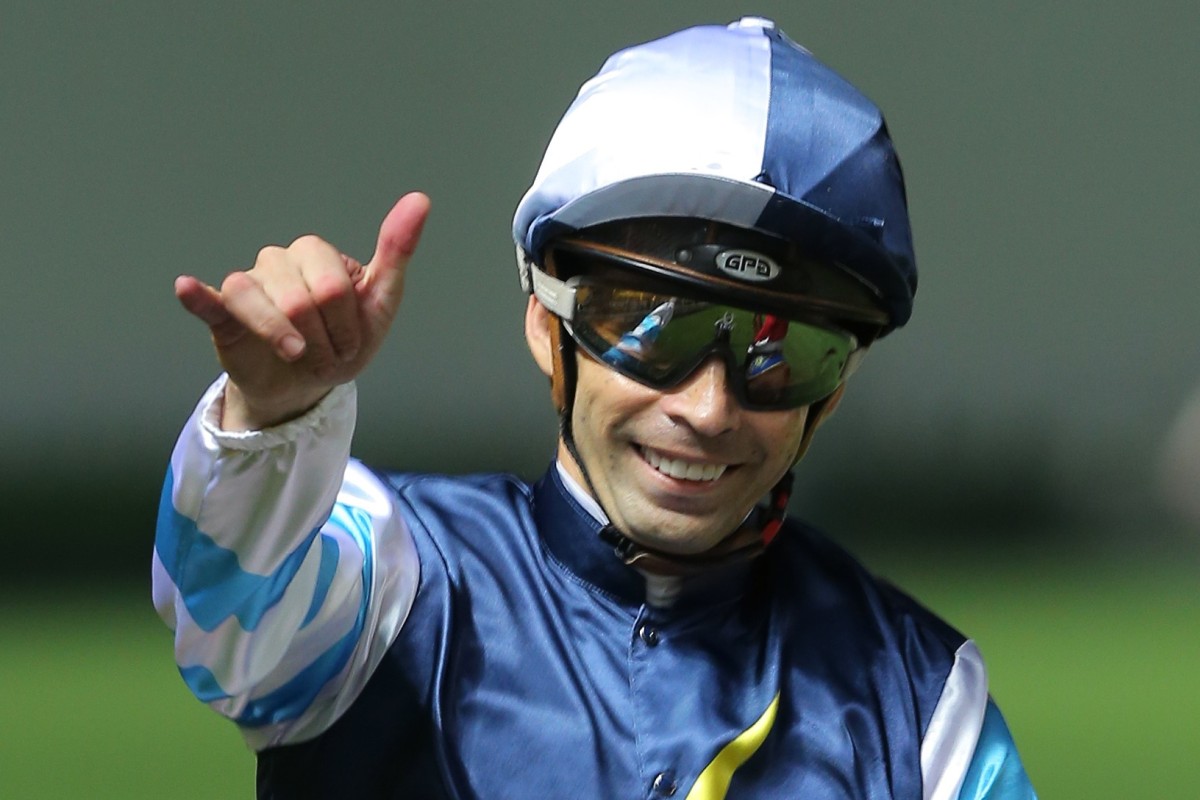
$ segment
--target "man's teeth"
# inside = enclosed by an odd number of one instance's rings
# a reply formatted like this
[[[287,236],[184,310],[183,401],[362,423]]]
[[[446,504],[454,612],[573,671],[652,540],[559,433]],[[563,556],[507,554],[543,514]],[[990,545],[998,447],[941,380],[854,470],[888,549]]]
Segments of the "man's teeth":
[[[713,481],[719,478],[727,468],[725,464],[706,464],[666,458],[649,449],[643,449],[644,454],[647,461],[653,468],[673,478],[697,481]]]

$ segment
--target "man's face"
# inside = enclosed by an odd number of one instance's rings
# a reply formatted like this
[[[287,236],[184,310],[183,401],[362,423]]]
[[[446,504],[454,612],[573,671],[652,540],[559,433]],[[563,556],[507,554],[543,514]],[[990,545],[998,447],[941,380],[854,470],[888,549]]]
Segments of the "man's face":
[[[790,467],[802,437],[808,408],[777,411],[747,411],[739,405],[726,386],[725,367],[717,358],[710,359],[682,384],[669,391],[653,390],[623,376],[583,354],[579,354],[572,426],[576,447],[586,467],[595,495],[618,529],[639,543],[670,553],[698,553],[714,546],[739,526],[756,502],[768,492]],[[588,485],[565,446],[560,443],[560,460],[582,486]]]

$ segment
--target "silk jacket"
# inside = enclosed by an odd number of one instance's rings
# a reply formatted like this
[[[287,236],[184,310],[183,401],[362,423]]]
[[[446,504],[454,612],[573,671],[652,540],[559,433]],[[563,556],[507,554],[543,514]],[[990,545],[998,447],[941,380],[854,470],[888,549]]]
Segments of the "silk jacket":
[[[177,444],[163,494],[154,562],[156,605],[174,631],[181,674],[197,696],[236,722],[258,755],[260,797],[577,798],[1025,798],[1033,795],[1003,720],[989,698],[982,659],[973,643],[894,587],[880,581],[820,532],[789,521],[762,558],[683,581],[671,603],[648,603],[646,579],[615,556],[583,491],[554,466],[533,486],[507,474],[463,477],[377,473],[347,458],[355,408],[352,387],[339,389],[306,417],[269,432],[225,433],[216,425],[221,381],[206,396]]]

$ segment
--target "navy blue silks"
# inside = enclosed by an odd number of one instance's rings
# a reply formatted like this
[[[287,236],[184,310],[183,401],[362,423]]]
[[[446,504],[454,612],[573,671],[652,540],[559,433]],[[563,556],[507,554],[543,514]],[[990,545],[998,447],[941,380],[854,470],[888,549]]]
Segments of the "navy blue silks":
[[[875,580],[844,552],[804,525],[789,522],[760,561],[687,583],[679,602],[667,610],[645,606],[643,579],[620,562],[597,536],[600,525],[571,499],[553,468],[533,487],[503,475],[464,479],[387,475],[417,546],[422,570],[417,598],[399,637],[350,711],[316,740],[260,753],[259,797],[590,798],[653,797],[673,786],[681,799],[722,748],[756,722],[778,695],[778,714],[760,747],[731,775],[728,798],[921,798],[920,744],[963,637],[892,587]]]

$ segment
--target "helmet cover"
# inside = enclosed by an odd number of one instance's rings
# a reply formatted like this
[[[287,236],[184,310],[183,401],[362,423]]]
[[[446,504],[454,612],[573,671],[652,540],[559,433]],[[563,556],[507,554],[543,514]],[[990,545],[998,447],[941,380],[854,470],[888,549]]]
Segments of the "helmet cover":
[[[726,26],[698,26],[616,53],[582,87],[553,134],[536,177],[517,207],[513,228],[524,285],[529,289],[528,262],[541,263],[547,243],[602,223],[650,217],[682,217],[714,221],[772,235],[799,246],[813,259],[839,265],[873,290],[889,319],[885,332],[908,321],[916,285],[916,270],[902,172],[881,112],[868,98],[763,18],[745,18]]]

